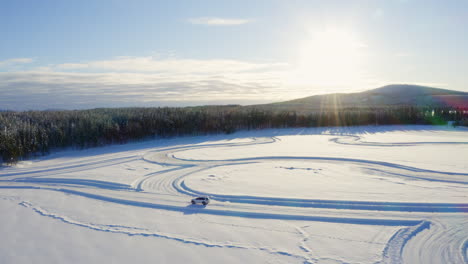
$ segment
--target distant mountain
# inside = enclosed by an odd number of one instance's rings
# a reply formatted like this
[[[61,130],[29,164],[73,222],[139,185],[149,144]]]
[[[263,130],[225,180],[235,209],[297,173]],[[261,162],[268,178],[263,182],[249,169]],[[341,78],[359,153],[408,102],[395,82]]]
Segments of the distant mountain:
[[[253,106],[257,108],[276,110],[314,111],[319,110],[347,108],[379,108],[401,106],[409,106],[420,107],[424,106],[439,107],[461,107],[468,108],[468,93],[444,89],[414,85],[399,84],[395,84],[357,93],[338,93],[322,95],[318,95],[282,102]]]

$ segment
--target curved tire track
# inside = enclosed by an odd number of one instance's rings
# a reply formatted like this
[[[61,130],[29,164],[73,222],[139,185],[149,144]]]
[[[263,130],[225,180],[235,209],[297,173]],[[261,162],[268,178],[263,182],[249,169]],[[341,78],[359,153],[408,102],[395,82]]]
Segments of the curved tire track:
[[[378,142],[362,141],[362,137],[354,135],[345,135],[330,139],[329,141],[339,144],[345,145],[362,146],[395,147],[413,146],[422,145],[464,145],[468,144],[468,142],[431,142],[422,142],[424,141],[418,142],[398,142],[384,143]]]

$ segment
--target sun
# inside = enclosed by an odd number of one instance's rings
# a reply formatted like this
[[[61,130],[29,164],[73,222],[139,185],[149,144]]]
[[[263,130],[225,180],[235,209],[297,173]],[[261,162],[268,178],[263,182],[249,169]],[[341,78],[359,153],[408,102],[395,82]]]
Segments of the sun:
[[[357,85],[362,77],[362,63],[364,59],[363,52],[366,47],[359,39],[357,35],[350,30],[334,29],[327,29],[318,31],[311,31],[298,45],[294,68],[289,75],[287,82],[292,85],[303,86],[340,87],[338,86],[349,87]]]

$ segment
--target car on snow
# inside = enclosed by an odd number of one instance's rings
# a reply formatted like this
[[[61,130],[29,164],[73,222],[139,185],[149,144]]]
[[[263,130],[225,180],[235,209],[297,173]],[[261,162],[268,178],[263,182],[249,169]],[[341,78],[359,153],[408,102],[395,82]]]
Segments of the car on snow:
[[[203,196],[202,197],[198,197],[191,200],[191,203],[194,204],[200,204],[207,205],[210,201],[209,197]]]

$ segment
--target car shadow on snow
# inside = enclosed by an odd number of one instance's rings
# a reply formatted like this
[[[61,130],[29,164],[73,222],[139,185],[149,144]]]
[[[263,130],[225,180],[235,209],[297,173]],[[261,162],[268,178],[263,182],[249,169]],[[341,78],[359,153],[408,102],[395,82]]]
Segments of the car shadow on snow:
[[[199,211],[198,210],[206,208],[206,205],[192,204],[188,204],[190,205],[186,206],[186,210],[184,210],[184,215],[195,214]]]

